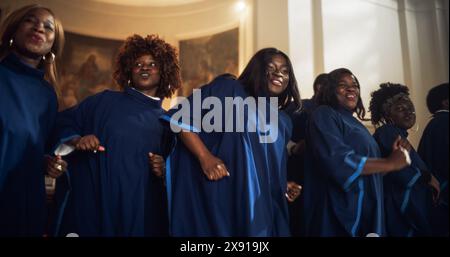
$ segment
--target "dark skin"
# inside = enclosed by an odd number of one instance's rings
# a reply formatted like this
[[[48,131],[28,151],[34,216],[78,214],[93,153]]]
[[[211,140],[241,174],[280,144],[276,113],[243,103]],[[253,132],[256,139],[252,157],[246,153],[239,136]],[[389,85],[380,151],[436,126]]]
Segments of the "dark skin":
[[[212,181],[217,181],[225,177],[230,176],[230,174],[224,162],[215,156],[210,152],[196,133],[185,131],[179,133],[179,138],[190,151],[199,161],[203,172],[207,178]],[[284,92],[288,85],[290,71],[289,71],[286,59],[280,55],[275,55],[272,59],[266,66],[266,71],[268,82],[268,90],[271,96],[277,96]],[[301,187],[294,182],[289,182],[287,186],[287,195],[288,201],[293,201],[300,195]]]
[[[408,165],[405,155],[401,149],[407,149],[407,143],[399,136],[395,141],[392,146],[392,151],[391,155],[386,158],[371,158],[367,160],[363,169],[362,175],[370,175],[380,173],[385,173],[398,171],[404,168]]]
[[[209,180],[216,181],[230,175],[226,166],[223,161],[213,155],[206,147],[201,140],[197,134],[191,132],[183,131],[179,134],[180,139],[191,152],[199,160],[202,170],[205,175]]]
[[[348,110],[353,111],[356,109],[357,105],[360,95],[360,90],[356,80],[354,76],[350,74],[346,74],[341,77],[341,78],[338,84],[338,86],[336,92],[338,101],[340,105],[341,106]]]
[[[95,153],[97,152],[102,152],[106,151],[106,148],[100,145],[100,141],[98,139],[95,135],[86,135],[88,136],[78,137],[73,139],[67,143],[70,145],[74,146],[76,150],[85,151],[91,151]],[[165,162],[163,157],[159,155],[150,152],[148,155],[149,164],[152,169],[153,173],[158,177],[163,177],[165,170]]]
[[[106,151],[106,148],[100,145],[98,138],[94,135],[86,135],[88,136],[78,137],[73,139],[67,143],[75,147],[76,150],[85,151],[93,151],[95,154],[97,151],[102,152]],[[148,155],[149,166],[150,166],[155,176],[159,177],[163,177],[165,173],[165,162],[163,157],[159,155],[150,152]]]
[[[131,72],[131,76],[132,86],[139,91],[147,95],[155,97],[160,83],[160,72],[159,63],[154,59],[152,55],[146,54],[139,57],[135,60],[134,65]]]
[[[293,154],[298,155],[303,155],[304,152],[306,147],[305,140],[301,140],[293,147],[292,152]]]
[[[137,90],[146,95],[155,97],[160,83],[160,72],[159,63],[149,54],[145,54],[135,59],[131,75],[132,86]],[[103,152],[107,149],[101,145],[99,139],[94,135],[86,135],[86,136],[74,138],[67,143],[74,146],[76,150],[84,151]],[[158,177],[163,177],[165,172],[165,162],[162,156],[150,152],[148,155],[148,162],[154,175]]]
[[[63,160],[62,160],[61,156],[45,156],[45,159],[47,175],[55,179],[62,175],[63,173],[67,171],[67,164],[68,163]]]
[[[408,143],[399,136],[395,141],[392,146],[392,151],[391,155],[386,158],[369,158],[366,162],[363,169],[361,175],[370,175],[380,173],[384,173],[396,171],[400,170],[408,165],[406,156],[401,149],[408,149]],[[348,110],[353,111],[356,109],[357,105],[360,95],[360,91],[358,85],[354,76],[350,74],[344,74],[341,78],[338,85],[336,92],[338,101],[340,106]]]
[[[269,63],[268,63],[266,68],[267,72],[268,85],[269,93],[273,96],[277,96],[283,93],[286,89],[288,85],[289,81],[289,76],[290,72],[288,64],[285,58],[281,55],[275,55]]]
[[[285,58],[281,55],[275,55],[272,59],[267,65],[267,74],[269,83],[268,88],[271,96],[277,96],[283,93],[286,89],[288,85],[289,81],[290,72],[288,64]],[[301,192],[301,186],[296,183],[292,181],[288,181],[287,184],[286,198],[287,198],[289,202],[294,202]]]
[[[416,122],[416,117],[414,105],[410,99],[402,98],[393,103],[386,118],[388,121],[394,124],[398,127],[407,130],[413,127]]]
[[[412,102],[409,98],[403,98],[396,101],[391,107],[386,116],[386,119],[391,123],[400,128],[407,130],[412,128],[416,122],[416,117],[415,110],[414,106]],[[429,184],[433,189],[433,200],[435,204],[437,203],[440,195],[440,184],[436,178],[432,174]],[[403,139],[407,146],[405,148],[409,151],[414,148],[407,139]]]
[[[24,62],[36,68],[37,68],[42,59],[42,57],[48,54],[53,46],[55,39],[55,24],[54,17],[47,11],[43,9],[36,9],[25,16],[14,35],[13,40],[12,51]],[[56,178],[62,175],[67,169],[67,163],[59,156],[51,157],[53,156],[45,156],[46,173],[52,178]]]
[[[34,67],[37,67],[41,61],[43,56],[47,55],[51,51],[55,38],[55,24],[54,17],[47,11],[43,9],[36,9],[28,14],[20,24],[14,36],[13,51],[20,59]]]
[[[294,202],[301,193],[302,187],[296,183],[291,181],[288,181],[287,184],[287,190],[286,197],[289,202]]]
[[[163,157],[159,155],[155,154],[154,154],[150,152],[148,155],[149,164],[152,170],[154,175],[161,178],[165,175],[165,161]]]

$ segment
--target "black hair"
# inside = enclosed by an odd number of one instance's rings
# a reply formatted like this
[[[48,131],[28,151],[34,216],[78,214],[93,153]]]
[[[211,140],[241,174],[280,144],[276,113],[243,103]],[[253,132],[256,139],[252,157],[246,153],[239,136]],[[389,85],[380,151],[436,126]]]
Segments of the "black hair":
[[[371,92],[371,99],[369,107],[369,110],[371,114],[371,120],[372,124],[376,126],[382,124],[386,124],[386,119],[389,114],[384,110],[383,105],[387,100],[400,93],[405,94],[409,96],[409,88],[404,85],[387,82],[380,84],[380,88],[375,91]]]
[[[128,37],[120,48],[115,63],[115,69],[113,76],[119,86],[123,89],[128,86],[128,81],[131,77],[131,71],[136,59],[146,54],[151,54],[158,62],[160,66],[160,84],[157,89],[156,96],[162,98],[167,97],[171,97],[174,92],[182,86],[177,50],[171,45],[166,42],[157,35],[148,35],[145,37],[135,34]]]
[[[429,112],[433,114],[437,111],[441,109],[443,109],[442,102],[447,99],[449,99],[449,83],[447,82],[434,87],[429,91],[426,99],[427,105]]]
[[[319,90],[318,87],[319,85],[323,86],[327,84],[328,80],[327,78],[327,74],[325,73],[321,73],[323,74],[319,74],[315,79],[313,83],[314,96],[316,96],[317,95]]]
[[[285,58],[289,69],[289,81],[286,89],[279,97],[279,108],[284,109],[289,105],[293,105],[296,110],[301,109],[301,103],[300,96],[291,61],[287,55],[281,51],[275,48],[265,48],[258,51],[251,59],[241,74],[238,79],[244,86],[245,89],[248,94],[254,97],[265,96],[269,95],[268,89],[267,66],[275,55],[280,55]]]
[[[337,89],[340,81],[344,75],[350,75],[355,78],[358,89],[360,89],[360,84],[358,80],[350,70],[345,68],[339,68],[327,74],[326,83],[324,87],[320,91],[316,99],[317,103],[320,105],[326,105],[330,106],[335,109],[339,108],[339,104],[337,96]],[[361,120],[366,120],[365,117],[366,112],[363,104],[361,96],[359,95],[357,105],[355,110],[357,117]]]

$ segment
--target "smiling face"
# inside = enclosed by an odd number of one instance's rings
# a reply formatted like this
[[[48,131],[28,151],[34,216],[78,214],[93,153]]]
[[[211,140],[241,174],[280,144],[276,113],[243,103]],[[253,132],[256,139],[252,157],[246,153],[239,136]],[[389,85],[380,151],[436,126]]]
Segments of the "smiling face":
[[[19,25],[14,37],[14,43],[16,51],[28,57],[35,58],[42,57],[50,52],[55,40],[55,20],[51,13],[44,9],[36,9],[26,15]]]
[[[277,54],[273,56],[271,61],[267,64],[266,68],[266,72],[268,81],[268,90],[271,96],[278,96],[283,93],[286,89],[288,85],[289,81],[290,71],[287,61],[282,55]]]
[[[350,111],[354,111],[356,109],[359,99],[360,95],[360,91],[359,86],[354,76],[350,74],[343,74],[338,83],[338,86],[336,90],[337,98],[339,105]]]
[[[136,59],[133,66],[132,71],[132,83],[133,87],[140,91],[151,91],[153,96],[156,92],[159,86],[161,78],[160,75],[160,68],[158,62],[154,59],[152,55],[148,54],[145,54]]]
[[[415,109],[413,104],[409,97],[403,97],[393,103],[388,112],[387,119],[395,125],[399,127],[407,130],[413,127],[416,121]]]

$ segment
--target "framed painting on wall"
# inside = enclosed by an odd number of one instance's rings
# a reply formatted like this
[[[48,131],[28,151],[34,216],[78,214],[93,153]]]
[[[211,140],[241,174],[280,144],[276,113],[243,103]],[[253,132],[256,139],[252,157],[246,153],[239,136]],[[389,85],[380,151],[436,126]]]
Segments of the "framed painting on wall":
[[[180,58],[180,62],[183,84],[183,88],[179,91],[178,95],[183,96],[187,96],[191,94],[194,88],[198,88],[209,82],[215,77],[224,73],[228,73],[238,76],[239,50],[239,28],[230,30],[209,36],[179,41]]]
[[[105,39],[81,35],[69,32],[65,32],[66,41],[62,57],[59,63],[61,96],[61,105],[60,109],[65,109],[73,106],[89,96],[100,92],[106,89],[116,90],[120,89],[114,81],[112,76],[114,67],[114,61],[120,47],[123,42],[118,40]]]

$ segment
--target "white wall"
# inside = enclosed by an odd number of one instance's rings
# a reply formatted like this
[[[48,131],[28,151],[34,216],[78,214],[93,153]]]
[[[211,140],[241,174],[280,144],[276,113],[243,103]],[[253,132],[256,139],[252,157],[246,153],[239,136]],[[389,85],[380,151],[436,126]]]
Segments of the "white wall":
[[[418,131],[411,130],[410,137],[413,144],[417,145],[429,116],[425,104],[425,98],[428,91],[431,87],[448,80],[448,1],[441,0],[298,0],[289,0],[289,28],[290,56],[295,65],[295,71],[299,81],[301,94],[303,98],[309,97],[313,94],[312,85],[315,76],[323,71],[328,72],[336,68],[345,67],[353,71],[360,81],[362,88],[362,97],[367,109],[370,99],[370,92],[378,88],[379,84],[383,82],[394,82],[406,84],[410,88],[413,101],[416,106],[418,119]],[[318,35],[318,30],[323,35]]]
[[[286,53],[289,51],[289,40],[288,42],[289,34],[288,11],[288,0],[254,0],[255,12],[254,19],[255,37],[255,52],[260,49],[268,47],[275,47]]]
[[[368,1],[354,0],[342,0],[338,1],[330,0],[322,0],[323,11],[324,41],[324,55],[325,71],[330,71],[342,67],[349,68],[357,77],[361,85],[361,94],[364,104],[368,106],[370,99],[370,92],[376,89],[380,83],[386,81],[403,82],[403,69],[399,27],[396,6],[392,5],[393,1],[381,1],[377,4]]]
[[[436,85],[444,82],[448,82],[449,78],[448,67],[448,3],[446,11],[441,0],[429,0],[425,1],[415,0],[406,0],[404,3],[404,9],[400,11],[403,12],[406,18],[405,27],[408,46],[406,53],[410,63],[409,71],[404,78],[411,90],[413,101],[416,107],[416,111],[418,118],[418,130],[412,132],[412,141],[417,145],[430,116],[426,106],[426,97],[428,90]],[[447,16],[447,24],[445,20],[445,12]]]
[[[299,87],[300,93],[302,98],[310,98],[313,94],[312,83],[314,79],[314,74],[319,73],[315,71],[314,45],[318,43],[314,39],[313,28],[314,30],[313,22],[312,1],[306,0],[295,1],[290,0],[289,3],[289,47],[290,45],[289,53],[291,61],[294,67],[295,74]]]

